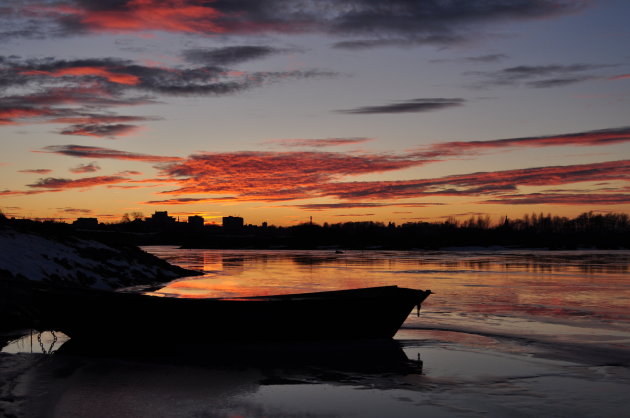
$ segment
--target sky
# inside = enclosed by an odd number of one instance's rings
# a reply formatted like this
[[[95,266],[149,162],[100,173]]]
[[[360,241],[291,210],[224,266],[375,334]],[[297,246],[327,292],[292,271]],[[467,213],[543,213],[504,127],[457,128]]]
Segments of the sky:
[[[3,0],[0,6],[0,209],[6,216],[53,219],[70,222],[79,217],[95,217],[104,222],[118,222],[124,213],[164,211],[183,220],[190,215],[202,215],[208,223],[220,223],[223,216],[242,216],[250,224],[292,225],[312,220],[318,223],[369,221],[401,223],[487,216],[494,220],[540,212],[571,217],[587,211],[630,213],[630,27],[630,1],[618,0]]]

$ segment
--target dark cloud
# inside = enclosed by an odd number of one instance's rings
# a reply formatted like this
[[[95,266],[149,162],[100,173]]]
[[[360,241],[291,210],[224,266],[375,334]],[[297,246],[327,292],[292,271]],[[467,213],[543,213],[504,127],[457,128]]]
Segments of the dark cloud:
[[[610,64],[572,64],[566,65],[554,64],[552,65],[523,65],[505,68],[498,71],[470,71],[463,74],[479,77],[480,81],[471,86],[476,87],[508,86],[519,85],[523,85],[536,88],[545,88],[558,87],[590,80],[598,77],[591,74],[578,74],[615,66]]]
[[[465,103],[465,100],[460,98],[419,98],[410,100],[397,102],[385,105],[367,106],[337,111],[338,113],[355,114],[381,114],[404,113],[409,113],[426,112],[461,106]]]
[[[140,127],[126,122],[155,120],[160,118],[116,115],[106,111],[109,107],[138,105],[158,103],[153,97],[138,96],[137,93],[180,96],[191,95],[213,96],[230,95],[254,88],[286,80],[336,77],[336,73],[312,69],[308,70],[253,72],[231,71],[221,66],[211,65],[171,67],[172,68],[141,65],[131,60],[112,58],[101,58],[66,60],[52,58],[30,59],[12,56],[0,58],[0,91],[10,89],[26,90],[25,94],[7,94],[0,98],[0,125],[10,125],[29,123],[66,123],[71,125],[58,131],[64,135],[77,135],[112,138],[131,134]],[[241,47],[247,49],[221,49],[214,54],[214,60],[245,60],[263,52],[252,47]]]
[[[89,214],[93,212],[93,211],[89,209],[85,209],[75,208],[65,207],[67,208],[58,208],[55,210],[57,210],[61,212],[75,214]]]
[[[126,124],[82,124],[78,125],[72,125],[67,128],[60,131],[60,134],[65,135],[93,136],[94,137],[107,137],[111,138],[129,135],[138,130],[138,126]]]
[[[275,144],[287,147],[303,147],[320,148],[332,146],[337,146],[352,145],[367,142],[373,140],[373,138],[357,137],[351,138],[334,138],[312,139],[278,139],[265,141],[266,144]]]
[[[23,170],[19,170],[18,172],[23,173],[42,174],[48,174],[53,171],[50,169],[27,169]]]
[[[55,189],[86,188],[108,184],[124,182],[128,180],[127,178],[116,176],[99,176],[95,177],[90,177],[78,179],[74,179],[52,178],[53,177],[38,179],[40,180],[35,183],[26,186],[34,188]]]
[[[133,106],[159,103],[154,99],[147,96],[135,97],[126,97],[122,95],[120,91],[110,91],[105,86],[93,84],[90,86],[80,83],[63,87],[57,87],[53,86],[42,88],[40,83],[47,81],[43,78],[34,88],[34,92],[20,95],[8,95],[2,97],[2,105],[7,108],[16,107],[24,107],[35,106],[46,109],[50,106],[67,105],[82,105],[90,108],[103,108],[123,106]],[[62,109],[62,116],[72,115],[77,115],[77,110]],[[12,85],[12,87],[18,87],[19,83]],[[25,84],[28,80],[23,80]]]
[[[234,72],[220,66],[208,65],[193,67],[178,67],[170,68],[141,65],[129,60],[113,58],[99,58],[97,59],[63,60],[49,59],[27,60],[11,60],[3,66],[0,75],[6,75],[0,82],[8,86],[41,86],[47,83],[52,87],[62,84],[66,87],[75,87],[89,83],[96,83],[101,94],[94,88],[90,93],[96,97],[121,98],[125,92],[140,91],[155,93],[177,95],[227,95],[281,80],[336,76],[334,72],[315,70],[270,71],[264,72]]]
[[[333,42],[332,47],[337,49],[356,50],[360,50],[387,47],[397,47],[401,48],[428,45],[451,45],[464,42],[465,38],[463,36],[454,34],[433,34],[424,36],[416,35],[410,38],[389,38],[367,39],[358,39],[345,41]]]
[[[169,162],[181,160],[180,157],[157,156],[153,155],[134,153],[110,149],[100,147],[77,145],[52,145],[33,152],[46,153],[50,153],[82,158],[88,158],[92,159],[96,158],[124,160],[151,162]]]
[[[435,59],[428,61],[432,63],[455,62],[483,63],[492,63],[502,61],[509,58],[507,54],[490,54],[478,56],[464,57],[459,58],[443,59]]]
[[[288,50],[264,46],[230,46],[232,47],[214,48],[198,48],[185,50],[182,54],[184,59],[189,62],[200,64],[220,66],[228,66],[238,64],[249,61],[265,58],[276,54],[288,52]]]
[[[81,164],[76,167],[72,168],[69,169],[69,171],[76,174],[83,173],[87,173],[99,171],[101,169],[99,165],[95,162],[92,162],[88,164]]]
[[[5,37],[13,36],[74,35],[95,32],[127,33],[153,31],[164,31],[203,35],[215,34],[324,33],[351,39],[344,47],[356,47],[360,41],[365,45],[380,46],[389,41],[414,43],[451,43],[453,39],[468,39],[483,36],[485,25],[517,20],[536,19],[580,11],[591,2],[587,0],[483,0],[457,1],[421,0],[322,0],[305,2],[298,0],[218,0],[210,2],[199,0],[179,0],[173,3],[156,0],[102,0],[60,0],[48,3],[32,0],[26,0],[17,4],[3,15]]]
[[[592,76],[585,76],[581,77],[576,77],[558,78],[548,79],[542,80],[532,81],[525,83],[526,86],[536,88],[545,88],[560,87],[572,84],[574,84],[589,80],[596,78]]]

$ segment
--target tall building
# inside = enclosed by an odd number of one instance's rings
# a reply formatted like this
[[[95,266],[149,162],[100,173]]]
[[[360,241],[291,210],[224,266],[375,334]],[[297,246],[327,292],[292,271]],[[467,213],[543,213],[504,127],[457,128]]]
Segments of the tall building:
[[[244,224],[244,220],[242,217],[228,216],[222,218],[222,225],[224,229],[229,230],[239,230],[243,228]]]

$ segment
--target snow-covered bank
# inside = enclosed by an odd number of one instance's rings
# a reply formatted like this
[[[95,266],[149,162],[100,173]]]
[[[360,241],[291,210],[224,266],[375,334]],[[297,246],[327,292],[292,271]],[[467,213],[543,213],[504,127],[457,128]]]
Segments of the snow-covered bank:
[[[180,277],[193,275],[197,273],[170,264],[145,252],[133,245],[125,245],[117,239],[112,243],[93,237],[78,234],[68,225],[51,225],[4,220],[0,222],[0,277],[22,278],[36,281],[59,282],[69,285],[98,289],[113,289],[130,286],[148,285],[165,282]]]

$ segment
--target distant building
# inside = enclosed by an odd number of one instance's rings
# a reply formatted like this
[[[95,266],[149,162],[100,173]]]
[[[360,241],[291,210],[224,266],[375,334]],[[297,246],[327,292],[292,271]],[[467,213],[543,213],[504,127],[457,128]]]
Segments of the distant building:
[[[100,225],[97,218],[78,218],[71,224],[74,226],[78,228],[83,228],[87,229],[92,228],[96,228]]]
[[[166,211],[156,211],[148,220],[156,224],[168,224],[175,223],[176,221],[174,217],[168,216],[168,212]]]
[[[240,230],[243,228],[244,224],[244,219],[241,217],[228,216],[222,218],[222,224],[224,229],[229,230]]]
[[[203,228],[204,224],[204,219],[202,216],[196,215],[192,215],[194,216],[188,216],[188,225],[191,227],[196,229]]]

